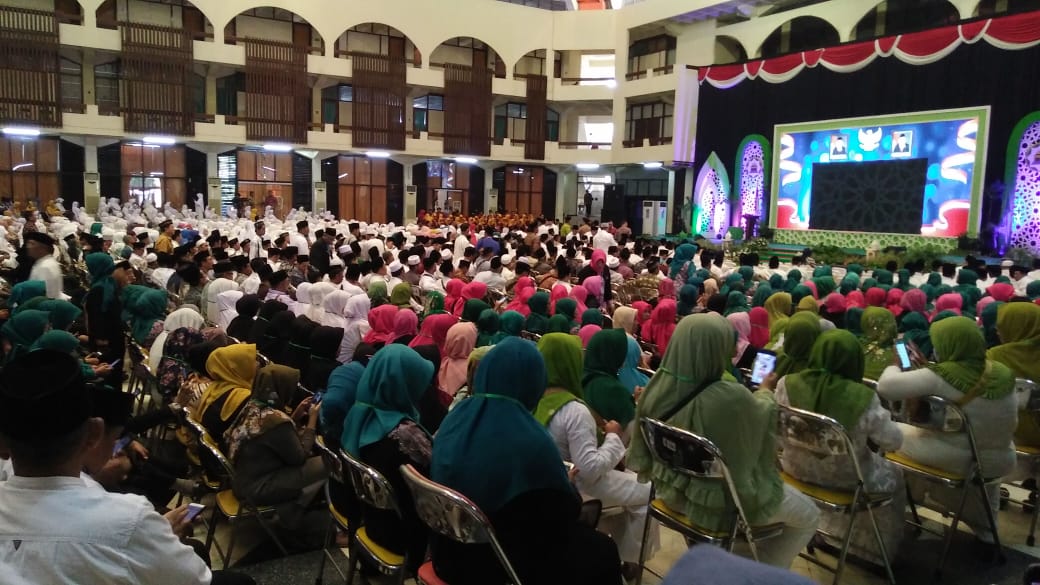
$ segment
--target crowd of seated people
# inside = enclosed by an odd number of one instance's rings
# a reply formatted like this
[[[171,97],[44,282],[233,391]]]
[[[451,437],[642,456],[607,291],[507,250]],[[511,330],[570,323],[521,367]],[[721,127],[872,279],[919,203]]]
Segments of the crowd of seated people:
[[[76,489],[99,485],[109,493],[147,496],[125,502],[164,512],[175,495],[206,497],[206,486],[191,474],[200,464],[200,441],[183,417],[196,421],[234,467],[233,494],[276,511],[277,528],[299,546],[320,546],[328,519],[322,500],[329,472],[315,447],[316,438],[377,470],[392,485],[402,513],[362,506],[345,485],[334,489],[354,531],[360,524],[375,544],[407,559],[412,574],[429,558],[439,576],[451,583],[504,582],[503,570],[487,545],[463,545],[430,532],[419,516],[400,468],[403,464],[471,499],[487,514],[521,579],[538,583],[603,583],[634,579],[658,549],[658,527],[645,532],[651,488],[671,512],[707,529],[723,529],[733,509],[724,485],[684,476],[653,456],[638,425],[646,417],[705,436],[723,452],[745,515],[752,525],[783,524],[782,534],[757,544],[758,561],[786,569],[821,529],[822,543],[839,548],[849,516],[823,512],[780,473],[817,486],[849,490],[856,480],[848,466],[790,448],[778,456],[778,411],[782,405],[817,412],[840,422],[852,439],[869,491],[893,494],[893,503],[877,512],[888,559],[899,559],[907,499],[956,514],[957,493],[904,475],[883,455],[892,453],[950,473],[965,473],[973,455],[963,436],[925,430],[885,407],[934,394],[957,403],[971,422],[986,477],[1027,480],[1032,470],[1016,468],[1015,443],[1040,447],[1040,426],[1019,409],[1015,378],[1039,379],[1040,295],[1026,267],[982,271],[972,258],[962,267],[834,267],[816,264],[808,250],[785,265],[773,259],[765,267],[754,254],[731,258],[703,243],[636,240],[626,228],[504,216],[453,225],[434,213],[415,226],[377,228],[308,215],[297,223],[197,220],[204,233],[163,220],[155,226],[125,227],[124,246],[86,226],[65,242],[31,229],[23,237],[65,261],[78,249],[86,281],[52,299],[46,282],[26,280],[12,286],[0,330],[4,359],[2,397],[15,412],[66,401],[69,421],[49,435],[8,413],[1,427],[4,490],[69,490],[69,480],[35,481],[37,477],[84,476]],[[22,519],[28,512],[0,506],[11,517],[12,538],[44,543],[60,528]],[[855,525],[849,554],[868,564],[884,563],[871,526]],[[27,370],[46,358],[62,365],[39,397],[22,390]],[[983,501],[974,499],[959,515],[980,541],[995,542]],[[188,539],[183,507],[174,508],[162,539],[174,557]],[[12,547],[0,557],[30,575],[62,575],[78,566],[32,567],[32,558]],[[103,413],[68,397],[104,388],[128,401]],[[143,372],[154,378],[154,392],[135,402],[123,391],[125,378]],[[761,352],[777,354],[775,373],[754,385],[747,374]],[[204,561],[187,583],[243,578],[233,573],[209,572]],[[611,510],[590,522],[579,512],[590,499]],[[915,363],[900,366],[896,341],[910,344]],[[1002,496],[995,482],[986,491],[994,515]],[[82,545],[80,554],[112,555],[97,542]],[[32,447],[41,437],[62,459]],[[148,432],[179,424],[175,433]]]

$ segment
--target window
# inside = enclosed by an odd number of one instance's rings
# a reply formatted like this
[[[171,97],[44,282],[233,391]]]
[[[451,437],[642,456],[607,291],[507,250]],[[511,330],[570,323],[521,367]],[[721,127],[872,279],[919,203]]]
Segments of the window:
[[[418,97],[413,100],[413,129],[417,132],[421,131],[428,132],[430,124],[429,115],[429,111],[443,111],[444,107],[444,96],[439,94],[429,94],[424,96]]]
[[[328,124],[340,124],[340,103],[351,103],[353,95],[352,86],[347,84],[339,84],[321,90],[322,92],[322,122]]]
[[[186,201],[187,186],[186,182],[185,147],[181,145],[163,146],[132,142],[120,144],[120,162],[122,178],[122,200],[127,201],[134,201],[141,205],[150,203],[160,210],[167,201],[172,206],[179,209]]]
[[[222,78],[218,78],[216,82],[217,98],[217,114],[227,116],[238,116],[238,94],[245,91],[245,74],[240,72]]]
[[[60,63],[61,89],[61,100],[63,104],[83,104],[82,72],[82,66],[78,63],[69,59],[62,58]]]
[[[644,72],[655,68],[674,65],[676,56],[676,38],[668,35],[660,35],[638,40],[629,46],[628,74]]]
[[[193,73],[191,78],[192,86],[191,86],[193,106],[195,114],[204,114],[206,111],[206,77]]]
[[[95,98],[100,113],[118,113],[121,105],[119,81],[119,61],[95,66]]]
[[[0,138],[0,201],[5,203],[18,202],[24,207],[31,200],[39,208],[60,195],[59,166],[59,141],[55,138],[30,139],[26,138]]]
[[[651,146],[662,144],[672,137],[673,111],[673,106],[660,101],[655,102],[629,105],[626,114],[626,131],[625,136],[626,146],[642,146],[645,139],[649,140]]]
[[[500,143],[506,138],[521,140],[525,138],[526,134],[527,105],[520,103],[511,102],[495,107],[494,134],[496,143]],[[546,132],[546,140],[554,142],[559,140],[559,113],[547,107]]]
[[[583,54],[581,56],[580,77],[584,80],[579,82],[579,85],[600,85],[615,86],[615,54]]]

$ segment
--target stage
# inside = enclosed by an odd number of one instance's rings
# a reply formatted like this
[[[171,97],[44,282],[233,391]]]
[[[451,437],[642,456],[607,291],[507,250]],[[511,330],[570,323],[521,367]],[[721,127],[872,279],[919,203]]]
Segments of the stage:
[[[930,246],[936,246],[951,251],[957,249],[957,237],[939,237],[908,234],[822,230],[776,229],[772,241],[777,244],[797,245],[812,248],[820,246],[834,246],[847,249],[867,251],[876,241],[881,251],[887,247],[903,247],[909,250]]]

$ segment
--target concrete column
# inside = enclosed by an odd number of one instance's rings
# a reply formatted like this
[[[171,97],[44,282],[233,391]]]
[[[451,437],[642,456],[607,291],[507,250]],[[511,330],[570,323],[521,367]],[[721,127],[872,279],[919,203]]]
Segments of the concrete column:
[[[311,160],[313,185],[312,190],[312,210],[319,212],[327,208],[327,186],[322,177],[322,171],[321,166],[322,160],[321,156],[317,156]]]
[[[483,193],[484,197],[484,213],[489,213],[495,211],[499,208],[501,199],[505,194],[500,193],[492,200],[490,194],[493,187],[493,166],[489,166],[484,168],[484,189]]]
[[[217,114],[217,79],[216,75],[212,73],[208,73],[205,78],[205,112],[208,114]]]
[[[218,153],[215,151],[206,151],[207,163],[207,206],[211,208],[219,214],[221,214],[222,206],[220,186],[220,181],[218,171]]]
[[[94,70],[95,62],[95,56],[92,49],[85,49],[82,54],[82,64],[81,69],[82,77],[83,99],[85,105],[96,105],[95,86],[95,74]],[[93,12],[88,10],[84,15],[89,14],[91,19],[95,18]]]
[[[100,183],[98,173],[98,149],[97,145],[93,140],[88,138],[85,144],[85,162],[84,185],[84,207],[86,212],[92,214],[96,213],[100,204]]]
[[[577,172],[572,168],[566,168],[558,173],[557,178],[557,196],[556,215],[561,221],[567,216],[574,216],[577,212]]]

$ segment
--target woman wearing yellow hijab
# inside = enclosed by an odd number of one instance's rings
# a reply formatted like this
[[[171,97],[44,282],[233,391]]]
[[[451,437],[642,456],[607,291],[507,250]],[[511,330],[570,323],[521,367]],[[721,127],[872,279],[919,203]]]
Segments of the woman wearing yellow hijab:
[[[773,294],[765,301],[764,306],[768,314],[769,320],[770,344],[775,343],[780,336],[786,329],[787,324],[792,307],[793,301],[790,293],[783,292]]]
[[[252,393],[252,387],[257,371],[257,353],[255,344],[236,344],[216,349],[206,361],[206,368],[213,381],[205,390],[199,400],[193,415],[219,443],[223,443],[223,437]]]

